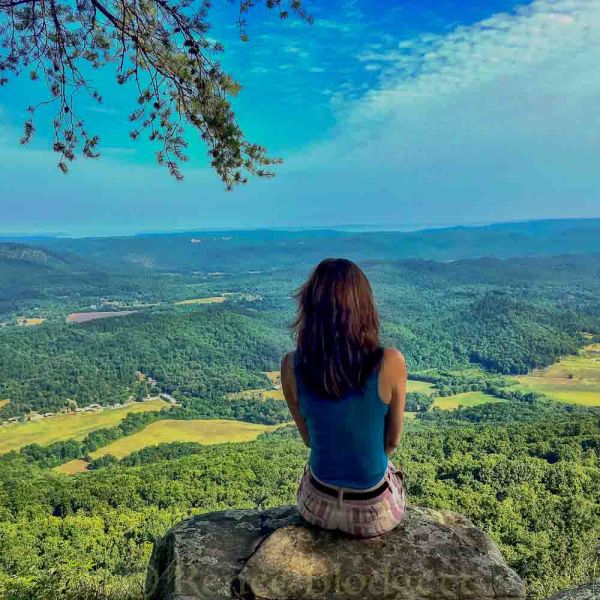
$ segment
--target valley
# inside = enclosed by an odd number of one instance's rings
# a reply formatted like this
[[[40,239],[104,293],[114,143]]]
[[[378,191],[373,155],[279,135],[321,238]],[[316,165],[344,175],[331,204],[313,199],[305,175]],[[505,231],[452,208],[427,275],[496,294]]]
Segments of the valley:
[[[282,355],[295,345],[289,328],[294,316],[293,294],[319,257],[346,254],[361,261],[379,303],[383,343],[403,350],[410,373],[404,442],[392,457],[407,470],[410,502],[462,512],[491,535],[513,567],[525,574],[533,600],[538,600],[594,568],[588,550],[600,533],[600,395],[600,255],[596,254],[600,221],[529,224],[410,233],[242,232],[75,240],[63,239],[0,243],[0,331],[0,422],[0,430],[0,594],[19,600],[34,598],[137,600],[152,542],[177,520],[211,510],[270,507],[292,502],[307,453],[290,421],[278,371]],[[44,320],[35,326],[16,326],[21,316]],[[45,574],[58,563],[62,570],[50,581]],[[556,578],[557,562],[569,576]],[[10,561],[2,554],[5,547],[13,548]],[[585,511],[586,518],[572,519],[577,510]]]

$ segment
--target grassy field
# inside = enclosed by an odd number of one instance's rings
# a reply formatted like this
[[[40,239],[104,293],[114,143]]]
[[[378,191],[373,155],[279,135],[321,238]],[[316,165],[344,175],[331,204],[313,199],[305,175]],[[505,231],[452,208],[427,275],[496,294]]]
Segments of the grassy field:
[[[226,296],[214,296],[216,297],[211,297],[191,299],[175,302],[176,305],[185,305],[202,304],[221,303],[226,300]]]
[[[238,398],[255,399],[264,400],[268,399],[285,400],[282,389],[273,390],[264,388],[266,389],[259,389],[247,390],[240,392],[232,393],[227,396],[230,399],[240,399]]]
[[[275,430],[278,426],[269,426],[229,420],[162,420],[151,424],[143,430],[114,442],[97,450],[92,455],[93,459],[109,454],[121,458],[126,456],[135,451],[148,446],[176,442],[195,442],[203,444],[214,444],[230,442],[242,442],[254,440],[260,433]]]
[[[279,386],[279,389],[270,389],[266,388],[249,390],[245,390],[241,392],[232,393],[227,396],[231,399],[245,398],[250,399],[257,398],[263,400],[270,399],[285,400],[281,387],[280,371],[266,371],[265,374],[273,386]]]
[[[5,426],[0,426],[0,454],[19,449],[24,446],[33,443],[45,445],[58,441],[69,439],[82,440],[90,432],[101,428],[114,426],[124,419],[127,414],[133,412],[140,412],[157,411],[170,405],[162,400],[156,399],[142,403],[132,403],[122,408],[110,410],[106,409],[98,412],[79,414],[62,414],[35,422],[10,424]]]
[[[502,402],[503,400],[484,393],[475,391],[476,392],[466,392],[447,397],[439,397],[435,399],[433,407],[445,410],[452,410],[460,407],[461,406],[466,407],[475,406],[491,402]]]
[[[594,344],[586,347],[579,355],[564,357],[558,362],[542,370],[536,370],[527,375],[515,377],[522,388],[541,393],[553,400],[590,406],[600,406],[600,344]]]
[[[427,382],[408,380],[407,383],[407,392],[432,393],[434,392],[434,388],[433,384]]]
[[[41,325],[46,320],[43,318],[34,317],[30,318],[24,317],[18,319],[18,324],[22,326],[32,326]]]
[[[265,374],[268,378],[271,383],[274,384],[280,384],[281,382],[281,375],[280,371],[266,371]]]
[[[11,400],[4,399],[0,399],[0,408],[1,408],[7,405],[10,401]]]
[[[79,459],[75,459],[68,462],[64,464],[58,466],[53,469],[54,471],[68,475],[72,475],[78,473],[83,472],[87,470],[88,463],[84,460]]]

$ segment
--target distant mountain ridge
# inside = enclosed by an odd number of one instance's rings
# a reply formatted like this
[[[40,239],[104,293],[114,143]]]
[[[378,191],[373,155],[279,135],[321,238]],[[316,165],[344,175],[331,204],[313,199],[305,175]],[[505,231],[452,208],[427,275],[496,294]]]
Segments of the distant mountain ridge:
[[[376,259],[411,259],[416,258],[439,261],[448,261],[487,257],[505,258],[521,256],[547,256],[600,253],[600,219],[568,219],[495,224],[477,227],[458,227],[407,232],[385,231],[355,233],[336,230],[278,230],[212,231],[138,235],[133,237],[28,239],[28,243],[55,252],[79,255],[105,267],[136,268],[146,270],[188,272],[240,272],[252,270],[269,270],[293,265],[314,263],[327,256],[344,256],[357,261]]]
[[[61,265],[67,264],[67,260],[54,252],[39,247],[15,243],[0,243],[0,260],[7,261],[16,261],[48,266]]]

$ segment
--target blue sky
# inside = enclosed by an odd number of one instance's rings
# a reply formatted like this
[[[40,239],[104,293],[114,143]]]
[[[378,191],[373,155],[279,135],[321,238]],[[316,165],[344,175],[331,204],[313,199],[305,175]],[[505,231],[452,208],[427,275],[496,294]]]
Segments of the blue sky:
[[[25,109],[42,90],[23,80],[0,89],[0,233],[59,232],[74,235],[128,234],[143,231],[211,228],[340,226],[354,224],[394,227],[434,226],[537,218],[600,216],[600,112],[597,108],[600,95],[600,3],[590,0],[539,0],[527,3],[504,0],[326,0],[306,3],[316,22],[310,26],[294,18],[283,22],[260,8],[249,16],[250,43],[238,41],[235,6],[225,0],[214,0],[212,37],[225,42],[224,64],[244,86],[235,103],[239,120],[250,139],[264,144],[285,161],[274,180],[255,181],[229,194],[207,167],[204,148],[194,141],[183,184],[175,182],[155,162],[151,143],[130,140],[127,117],[136,99],[114,84],[111,72],[95,72],[93,76],[106,98],[100,108],[82,95],[78,104],[91,129],[101,134],[101,161],[76,160],[68,177],[58,173],[43,127],[32,145],[18,147]]]

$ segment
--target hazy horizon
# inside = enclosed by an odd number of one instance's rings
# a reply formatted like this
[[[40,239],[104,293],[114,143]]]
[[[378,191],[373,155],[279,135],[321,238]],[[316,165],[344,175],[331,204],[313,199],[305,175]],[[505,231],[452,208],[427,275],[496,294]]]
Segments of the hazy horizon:
[[[0,240],[52,239],[57,238],[71,239],[90,238],[106,238],[121,237],[125,238],[141,236],[181,235],[197,233],[212,233],[274,231],[286,232],[321,231],[335,231],[353,233],[363,233],[374,232],[378,233],[395,232],[407,233],[460,228],[481,228],[517,224],[569,221],[591,221],[600,220],[600,216],[580,217],[548,218],[466,223],[450,223],[443,225],[433,225],[424,223],[411,225],[391,224],[358,224],[336,225],[321,225],[298,227],[289,226],[269,227],[264,226],[252,227],[229,227],[150,230],[131,231],[130,233],[97,233],[98,227],[87,233],[70,233],[66,231],[39,231],[35,232],[3,231],[0,227]]]

